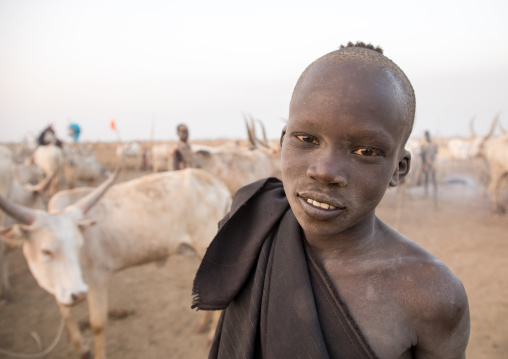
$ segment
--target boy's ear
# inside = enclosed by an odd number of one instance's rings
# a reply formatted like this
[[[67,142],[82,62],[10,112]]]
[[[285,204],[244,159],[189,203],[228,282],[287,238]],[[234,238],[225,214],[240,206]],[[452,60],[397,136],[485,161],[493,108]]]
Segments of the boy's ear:
[[[405,149],[403,151],[402,158],[401,158],[395,171],[393,174],[389,184],[392,187],[396,187],[407,175],[409,173],[411,161],[411,153]]]
[[[280,146],[282,147],[283,142],[286,132],[287,126],[284,126],[281,133],[280,142]]]

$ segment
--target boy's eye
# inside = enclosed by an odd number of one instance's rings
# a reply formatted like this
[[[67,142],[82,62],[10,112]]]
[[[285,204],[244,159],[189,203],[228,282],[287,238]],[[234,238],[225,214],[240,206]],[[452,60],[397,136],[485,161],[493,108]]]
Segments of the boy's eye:
[[[315,137],[307,135],[298,135],[297,138],[301,141],[314,144],[318,144],[318,143]]]
[[[365,156],[377,156],[381,155],[380,151],[370,148],[360,148],[352,152],[355,154]]]

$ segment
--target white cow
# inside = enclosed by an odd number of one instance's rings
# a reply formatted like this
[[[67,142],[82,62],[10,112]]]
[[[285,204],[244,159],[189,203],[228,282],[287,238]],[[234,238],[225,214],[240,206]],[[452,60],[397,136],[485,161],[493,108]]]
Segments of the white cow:
[[[48,212],[18,206],[0,197],[0,208],[18,219],[22,224],[0,229],[0,235],[7,240],[24,240],[23,251],[31,271],[40,286],[55,296],[66,322],[73,345],[82,356],[88,355],[89,350],[80,333],[76,321],[72,318],[69,307],[81,301],[88,295],[90,322],[94,334],[96,359],[105,359],[105,331],[108,310],[107,297],[108,278],[112,273],[128,267],[162,259],[177,252],[181,246],[190,246],[201,258],[216,232],[218,221],[224,217],[230,206],[231,196],[223,183],[208,173],[197,168],[149,175],[113,186],[106,192],[115,177],[110,178],[96,189],[74,189],[60,192],[50,200]]]
[[[192,145],[195,159],[196,167],[204,169],[215,175],[223,181],[233,195],[242,187],[257,180],[268,177],[280,177],[281,173],[280,154],[280,143],[275,146],[270,144],[266,137],[266,133],[262,122],[257,120],[261,126],[263,134],[263,140],[259,140],[256,135],[254,123],[255,120],[250,116],[244,116],[250,145],[249,147],[244,147],[231,143],[227,143],[221,146],[208,146]]]
[[[65,183],[64,169],[65,161],[64,151],[59,147],[55,145],[38,146],[33,155],[34,164],[43,171],[47,178],[49,177],[53,178],[49,188],[49,195],[50,197],[58,191]]]
[[[11,169],[12,167],[12,155],[8,147],[0,146],[0,196],[6,197],[10,191],[10,187],[12,182],[13,176]],[[5,256],[7,248],[4,243],[0,243],[0,281],[1,279],[0,288],[0,301],[4,297],[5,291],[9,285],[7,270],[7,266]],[[6,216],[4,212],[0,212],[0,227],[5,225]]]
[[[153,171],[155,173],[161,171],[168,171],[173,170],[173,165],[172,167],[173,160],[172,156],[176,147],[175,145],[167,144],[157,144],[152,147],[151,152],[151,159]]]
[[[448,146],[449,159],[460,160],[469,160],[480,156],[482,149],[485,144],[493,134],[496,126],[496,122],[498,121],[499,115],[494,118],[488,133],[482,137],[476,135],[473,128],[473,119],[470,123],[470,128],[472,137],[468,139],[460,138],[453,138],[448,141]]]
[[[46,207],[45,199],[41,194],[47,188],[51,181],[51,177],[46,177],[43,181],[39,181],[39,178],[43,175],[41,170],[37,166],[27,163],[22,164],[12,164],[11,171],[13,172],[13,176],[8,193],[6,198],[11,201],[18,204],[35,209],[45,209]],[[7,216],[5,224],[8,225],[14,224],[15,220],[11,217]]]
[[[68,188],[73,188],[82,184],[86,184],[88,186],[95,186],[99,183],[107,178],[111,173],[107,167],[98,162],[94,151],[78,149],[73,149],[66,151],[66,156],[65,175],[68,186]]]
[[[136,170],[140,169],[142,162],[142,150],[140,144],[136,142],[131,142],[129,143],[119,144],[116,149],[116,153],[121,162],[124,167],[132,167]]]
[[[46,188],[50,181],[51,177],[47,177],[45,181],[41,182],[37,185],[32,184],[37,182],[40,175],[40,171],[35,165],[27,164],[17,165],[12,162],[8,153],[0,149],[0,195],[12,202],[26,206],[31,208],[44,209],[45,207],[44,201],[40,195]],[[5,299],[10,288],[10,284],[8,272],[8,253],[19,246],[12,243],[9,245],[0,240],[0,297]],[[13,224],[16,221],[11,217],[6,215],[0,211],[0,227]]]
[[[490,182],[489,184],[490,196],[492,207],[492,211],[497,214],[502,214],[506,211],[503,202],[501,187],[502,180],[508,175],[508,134],[503,134],[502,136],[492,139],[485,144],[485,148],[483,153],[488,164],[490,175]]]
[[[196,167],[201,168],[213,174],[222,180],[226,185],[233,196],[238,189],[248,184],[265,177],[280,177],[280,150],[276,148],[256,148],[252,149],[240,147],[230,147],[222,146],[218,148],[209,147],[209,148],[193,146],[195,153]]]
[[[12,153],[10,149],[4,146],[0,146],[0,195],[5,197],[9,192],[13,177],[12,171],[11,170],[13,162],[12,157]],[[3,213],[0,213],[0,225],[3,225],[4,215]]]

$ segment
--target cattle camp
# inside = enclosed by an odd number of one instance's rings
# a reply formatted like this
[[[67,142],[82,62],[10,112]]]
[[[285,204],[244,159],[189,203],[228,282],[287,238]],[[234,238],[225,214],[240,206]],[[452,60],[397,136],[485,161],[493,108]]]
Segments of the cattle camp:
[[[0,312],[0,350],[27,354],[52,349],[47,358],[75,358],[93,354],[97,358],[205,357],[218,316],[190,310],[192,279],[220,220],[227,212],[233,195],[242,186],[261,178],[280,175],[278,139],[267,137],[261,121],[256,125],[252,117],[244,116],[245,137],[237,140],[189,140],[197,168],[172,171],[176,141],[159,141],[66,143],[61,147],[51,144],[40,146],[28,143],[6,143],[1,146],[2,212],[1,247],[2,292]],[[508,264],[505,259],[508,193],[507,163],[508,139],[502,117],[497,114],[485,134],[476,134],[470,121],[471,137],[455,138],[433,137],[437,145],[436,188],[426,188],[421,166],[422,137],[412,136],[407,145],[413,156],[411,173],[403,184],[387,191],[378,211],[379,217],[406,235],[424,244],[462,277],[470,299],[473,328],[468,353],[473,358],[494,358],[505,349],[504,332],[489,330],[506,319],[508,282],[501,276],[494,283],[488,280],[498,271],[508,270]]]
[[[85,1],[4,1],[0,1],[0,359],[204,359],[252,358],[439,359],[508,359],[508,88],[508,1],[301,1]]]

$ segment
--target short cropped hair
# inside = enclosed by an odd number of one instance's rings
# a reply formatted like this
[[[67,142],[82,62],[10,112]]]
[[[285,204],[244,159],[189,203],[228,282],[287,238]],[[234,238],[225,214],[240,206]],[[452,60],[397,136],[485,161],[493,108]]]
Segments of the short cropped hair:
[[[394,62],[383,55],[383,50],[379,47],[375,47],[370,44],[358,43],[354,44],[350,42],[347,46],[342,46],[337,50],[329,53],[319,58],[310,64],[304,71],[299,78],[293,92],[293,96],[301,85],[309,71],[317,64],[321,64],[343,62],[356,62],[373,66],[390,72],[401,87],[405,96],[403,103],[405,115],[403,120],[407,121],[407,129],[405,135],[405,142],[408,139],[413,127],[416,107],[416,103],[414,90],[409,80],[405,74]]]

